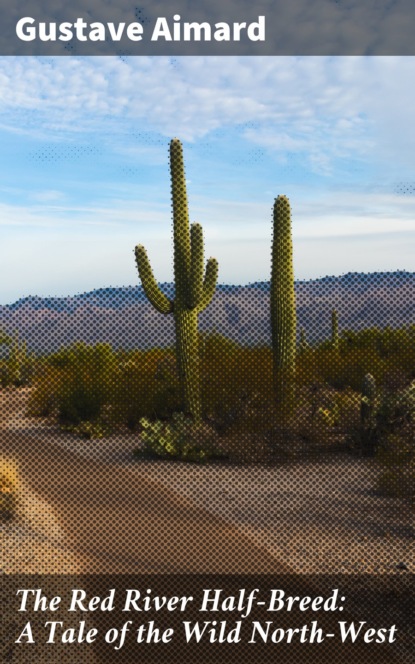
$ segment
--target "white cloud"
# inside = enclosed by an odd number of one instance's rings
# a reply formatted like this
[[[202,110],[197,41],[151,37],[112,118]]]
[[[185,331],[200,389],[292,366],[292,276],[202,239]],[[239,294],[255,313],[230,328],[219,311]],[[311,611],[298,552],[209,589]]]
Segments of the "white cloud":
[[[61,137],[63,132],[74,135],[80,132],[95,132],[108,142],[129,131],[137,131],[142,123],[167,137],[178,135],[184,140],[195,141],[217,128],[256,123],[256,129],[246,128],[243,134],[246,139],[265,147],[276,155],[292,150],[305,153],[312,171],[328,173],[336,157],[357,157],[372,159],[391,159],[410,166],[415,146],[415,133],[413,127],[413,110],[415,106],[415,89],[411,84],[415,71],[415,58],[351,57],[343,58],[299,57],[199,57],[175,58],[174,67],[168,57],[118,59],[114,57],[68,58],[0,58],[0,122],[4,128],[37,132],[42,130],[50,136]]]
[[[218,58],[177,58],[173,66],[169,58],[139,58],[123,60],[115,58],[60,59],[0,58],[0,129],[75,145],[79,137],[91,132],[111,150],[124,156],[126,164],[164,165],[167,179],[167,140],[175,135],[194,144],[195,152],[203,140],[209,148],[209,131],[220,128],[224,135],[235,128],[243,140],[273,156],[277,163],[275,175],[254,187],[265,193],[258,204],[243,187],[238,200],[230,200],[240,181],[221,182],[220,195],[201,194],[200,174],[190,170],[189,195],[191,218],[204,224],[207,256],[216,254],[221,264],[221,280],[244,283],[267,277],[271,231],[271,209],[274,195],[285,192],[292,202],[297,277],[321,276],[316,270],[334,274],[355,269],[414,269],[415,197],[390,195],[391,183],[399,179],[411,184],[415,146],[415,131],[413,123],[415,58]],[[27,293],[28,286],[40,294],[72,292],[105,285],[137,283],[131,251],[138,242],[146,244],[158,279],[171,279],[171,215],[168,189],[160,199],[156,183],[150,179],[150,186],[120,182],[99,183],[88,204],[80,204],[59,180],[23,192],[35,203],[29,207],[2,202],[0,206],[0,225],[8,227],[2,266],[17,292]],[[278,165],[290,161],[292,154],[312,172],[328,177],[331,189],[288,183],[281,192],[278,182]],[[337,179],[336,160],[350,160],[371,164],[371,175],[358,192]],[[219,163],[216,174],[206,173],[206,179],[219,179],[225,167]],[[4,185],[1,192],[18,200],[18,191]],[[81,195],[73,174],[72,189]],[[161,150],[158,133],[167,139]]]
[[[133,254],[135,244],[145,244],[157,279],[164,282],[173,279],[170,205],[144,203],[129,197],[128,202],[114,198],[107,208],[72,207],[50,203],[28,208],[0,205],[0,218],[2,225],[8,225],[1,270],[8,276],[8,284],[2,284],[1,302],[11,301],[22,294],[61,295],[111,285],[138,284]],[[356,270],[361,271],[400,269],[412,270],[415,251],[415,198],[349,192],[341,202],[334,194],[318,197],[309,193],[308,199],[292,203],[295,270],[297,278],[310,278]],[[220,282],[245,283],[268,278],[272,232],[271,205],[204,198],[196,195],[191,206],[191,220],[201,221],[204,229],[206,258],[213,255],[220,261]]]
[[[105,206],[72,204],[62,201],[62,194],[57,191],[32,192],[31,196],[39,202],[28,207],[4,203],[0,203],[0,225],[10,229],[25,226],[35,229],[63,229],[69,225],[75,231],[92,226],[106,228],[111,232],[133,228],[145,238],[160,238],[169,234],[171,226],[171,206],[167,197],[161,202],[136,197],[136,186],[124,184],[120,192],[114,186],[113,195],[106,200]],[[295,237],[332,237],[366,235],[396,232],[415,232],[415,196],[400,196],[376,192],[362,193],[352,191],[334,192],[317,192],[310,188],[299,191],[291,187],[289,192],[282,192],[290,197],[293,222],[293,233]],[[268,236],[272,221],[273,196],[265,191],[264,202],[249,201],[246,196],[241,196],[238,201],[198,194],[190,196],[189,204],[190,220],[202,223],[206,237],[228,240],[235,237],[235,232],[242,239],[258,239]]]
[[[302,130],[304,141],[317,130],[319,135],[325,131],[327,143],[336,140],[345,150],[353,133],[373,129],[380,123],[394,133],[406,129],[412,136],[410,120],[415,101],[415,94],[410,83],[415,71],[415,58],[397,58],[247,57],[200,57],[177,58],[173,67],[170,58],[130,58],[125,61],[115,58],[6,58],[0,59],[1,112],[7,117],[9,126],[19,125],[19,117],[11,118],[10,113],[34,114],[37,122],[49,130],[74,132],[100,130],[103,122],[113,124],[113,128],[144,120],[166,136],[179,132],[184,140],[194,140],[215,128],[253,121],[274,125],[276,134],[281,127],[289,127],[292,134]]]
[[[31,195],[33,199],[41,203],[50,203],[61,200],[65,198],[65,194],[63,192],[54,190],[44,190],[42,191],[35,192]]]

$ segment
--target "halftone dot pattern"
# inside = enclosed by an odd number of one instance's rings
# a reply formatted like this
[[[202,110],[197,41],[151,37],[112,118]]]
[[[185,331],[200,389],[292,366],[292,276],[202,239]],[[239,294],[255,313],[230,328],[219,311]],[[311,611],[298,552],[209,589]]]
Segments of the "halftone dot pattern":
[[[87,158],[96,158],[100,156],[101,150],[94,146],[73,146],[62,149],[53,145],[47,146],[47,145],[40,150],[33,152],[30,157],[33,162],[40,162],[53,163],[66,161],[75,161]]]
[[[259,575],[314,576],[314,585],[319,575],[411,576],[415,570],[413,505],[414,481],[415,374],[414,273],[350,274],[294,284],[291,260],[290,202],[284,195],[276,199],[273,215],[272,281],[229,287],[217,284],[218,268],[215,258],[204,259],[203,226],[189,223],[182,149],[176,138],[171,143],[174,284],[159,284],[144,247],[137,245],[135,256],[142,285],[123,289],[106,289],[69,298],[29,298],[1,309],[1,443],[0,504],[2,536],[1,568],[5,574],[78,575],[108,574]],[[376,654],[377,662],[410,661],[413,650],[413,625],[407,624],[397,654],[385,648]],[[9,624],[2,645],[5,661],[23,661],[9,645],[14,626]],[[292,649],[289,661],[308,661]],[[220,661],[236,661],[233,650]]]

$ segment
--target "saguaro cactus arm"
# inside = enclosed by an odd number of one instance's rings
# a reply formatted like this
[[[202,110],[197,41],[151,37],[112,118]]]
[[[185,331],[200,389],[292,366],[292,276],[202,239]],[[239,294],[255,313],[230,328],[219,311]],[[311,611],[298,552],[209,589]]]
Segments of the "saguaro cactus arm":
[[[202,296],[198,306],[198,311],[201,312],[208,306],[212,299],[214,295],[217,283],[218,275],[218,261],[213,258],[209,258],[206,265],[206,270],[204,279],[203,284]]]
[[[204,310],[212,300],[217,285],[218,269],[218,263],[216,259],[211,258],[207,261],[205,274],[203,269],[204,257],[204,253],[203,230],[200,224],[192,224],[190,231],[191,247],[191,279],[189,287],[190,296],[189,301],[190,308],[197,309],[198,313]]]
[[[145,248],[141,245],[137,245],[135,249],[136,262],[140,278],[147,297],[156,310],[164,314],[171,313],[173,310],[173,304],[161,290],[158,285],[153,273]]]

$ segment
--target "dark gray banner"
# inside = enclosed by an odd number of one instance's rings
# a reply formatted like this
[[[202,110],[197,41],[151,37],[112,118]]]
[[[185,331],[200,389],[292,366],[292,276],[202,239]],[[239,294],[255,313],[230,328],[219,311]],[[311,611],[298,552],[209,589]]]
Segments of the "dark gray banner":
[[[202,663],[247,664],[254,662],[292,664],[351,662],[358,664],[396,664],[412,661],[411,631],[414,615],[414,582],[410,575],[213,575],[96,575],[4,575],[2,586],[3,621],[9,645],[8,653],[15,651],[35,664],[42,664],[46,661],[67,661],[76,648],[76,662],[111,664],[141,662],[148,664],[198,664]]]
[[[358,0],[260,0],[255,3],[245,0],[213,0],[195,3],[188,0],[176,0],[172,3],[143,0],[139,5],[127,0],[120,0],[115,4],[105,0],[92,0],[87,4],[78,0],[56,8],[56,2],[45,0],[41,3],[20,0],[2,9],[0,25],[0,55],[415,55],[415,4],[410,0],[381,1]]]

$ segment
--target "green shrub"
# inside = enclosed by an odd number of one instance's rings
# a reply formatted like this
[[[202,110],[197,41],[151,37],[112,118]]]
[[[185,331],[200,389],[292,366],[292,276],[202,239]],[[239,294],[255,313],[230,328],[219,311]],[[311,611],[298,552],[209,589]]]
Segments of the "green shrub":
[[[202,378],[202,399],[205,417],[221,432],[258,430],[259,422],[267,408],[273,403],[272,394],[272,352],[270,347],[244,347],[215,333],[210,335],[205,335],[203,341],[202,366],[201,372]]]
[[[35,387],[34,391],[31,393],[28,404],[28,415],[36,417],[52,417],[56,412],[64,378],[63,372],[57,368],[49,365],[46,360],[42,358],[38,363],[36,370]]]
[[[48,410],[55,408],[59,422],[64,425],[78,425],[82,422],[98,420],[103,407],[112,401],[112,395],[115,383],[116,358],[109,344],[97,344],[93,346],[80,342],[49,357],[42,375],[37,384],[37,395],[33,400],[31,406],[34,411],[36,402],[38,409]]]
[[[35,389],[30,402],[31,414],[57,417],[63,426],[79,427],[84,422],[86,431],[91,425],[114,429],[127,426],[131,431],[140,430],[140,419],[171,421],[173,413],[180,410],[180,391],[174,348],[124,351],[114,351],[106,344],[89,345],[80,342],[35,362]],[[407,397],[402,396],[401,383],[415,377],[415,342],[408,332],[400,333],[373,329],[341,334],[338,351],[333,352],[329,342],[307,347],[298,355],[296,373],[297,390],[296,419],[303,438],[318,443],[319,438],[331,446],[337,428],[356,437],[356,446],[359,433],[359,400],[363,378],[369,372],[373,375],[383,400],[383,405],[376,423],[376,430],[380,437],[393,432],[389,425],[398,417]],[[203,418],[219,434],[235,441],[249,438],[250,449],[268,436],[271,429],[279,424],[279,414],[272,401],[272,350],[265,346],[243,346],[216,333],[200,333],[200,366]],[[316,395],[311,394],[315,385],[322,386]],[[394,397],[399,394],[400,406]]]
[[[358,428],[359,422],[359,413],[360,395],[351,389],[337,390],[325,383],[316,384],[302,390],[295,421],[292,428],[304,442],[308,451],[314,453],[317,448],[323,451],[332,449],[345,448],[350,442],[349,435],[351,431]]]
[[[155,419],[163,419],[171,417],[172,413],[180,407],[180,388],[175,365],[173,352],[169,349],[155,349],[147,351],[135,351],[119,355],[113,395],[113,423],[127,425],[131,431],[137,430],[141,418],[148,417]]]
[[[217,438],[213,429],[204,423],[196,422],[181,413],[174,413],[171,423],[159,420],[153,421],[143,417],[140,422],[142,428],[141,439],[143,446],[134,453],[139,456],[146,455],[167,459],[175,459],[194,462],[204,462],[213,457],[223,456],[217,444]]]
[[[377,424],[380,443],[377,457],[384,469],[380,474],[377,480],[377,487],[381,492],[394,496],[409,496],[415,494],[415,380],[410,385],[401,390],[385,392],[381,401],[377,417]]]
[[[0,329],[0,347],[3,346],[2,359],[0,361],[0,385],[4,388],[12,385],[17,387],[24,386],[30,386],[35,372],[35,360],[33,356],[27,353],[26,342],[20,342],[16,331],[13,337],[3,337]]]
[[[411,427],[397,434],[390,434],[378,454],[378,459],[385,469],[377,477],[376,487],[380,492],[387,495],[400,497],[409,496],[415,496],[415,454],[414,431]]]

